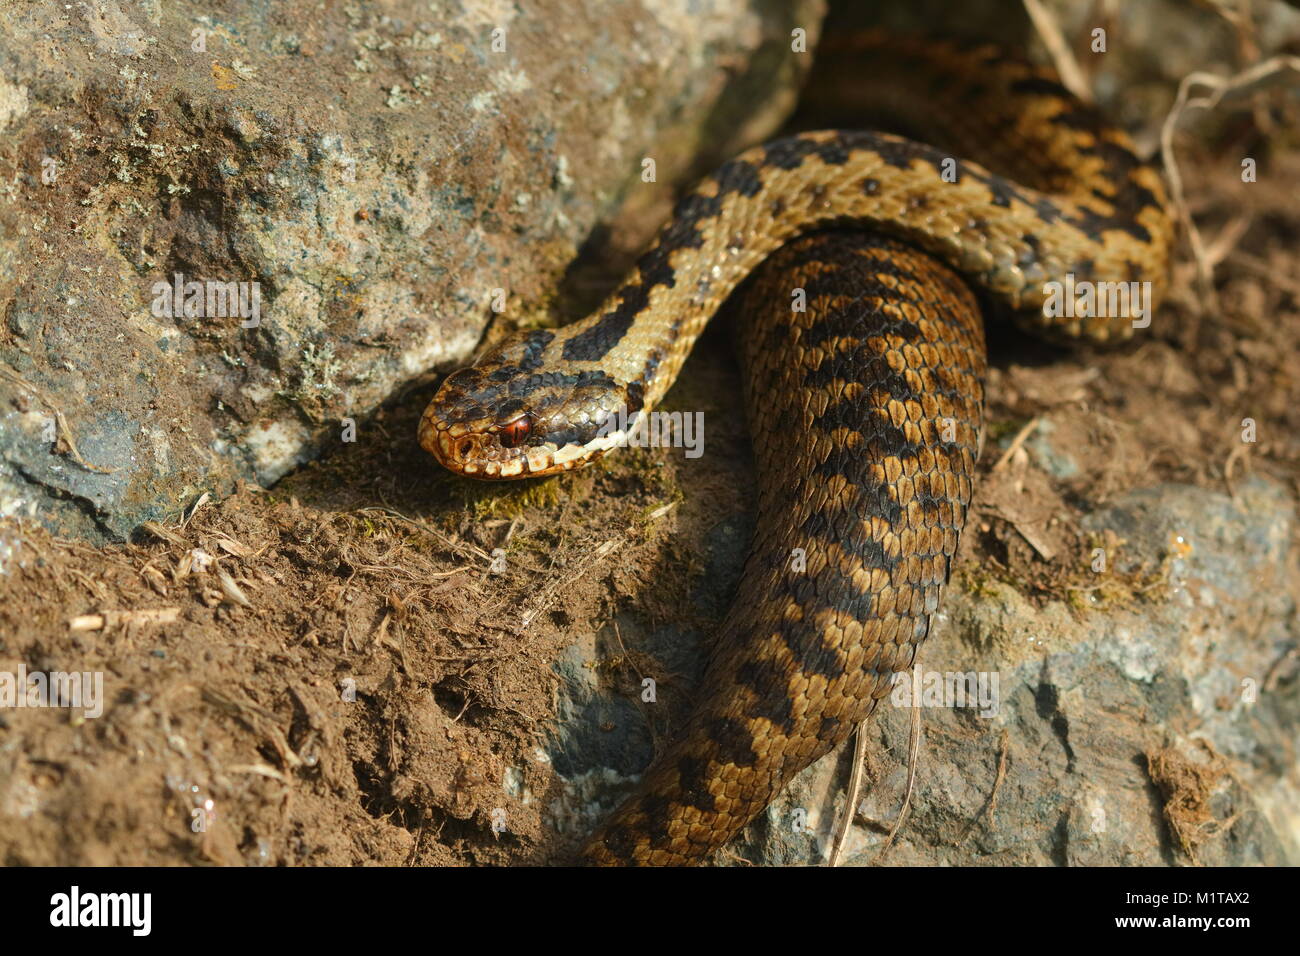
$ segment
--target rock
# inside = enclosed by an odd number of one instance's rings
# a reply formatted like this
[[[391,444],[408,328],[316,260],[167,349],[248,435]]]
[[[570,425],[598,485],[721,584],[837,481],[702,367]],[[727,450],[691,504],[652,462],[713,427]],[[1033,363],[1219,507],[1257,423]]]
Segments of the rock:
[[[1295,525],[1294,507],[1284,489],[1262,479],[1238,487],[1236,500],[1223,493],[1174,484],[1135,490],[1083,519],[1085,530],[1112,533],[1121,544],[1109,562],[1104,607],[1053,601],[1036,608],[1010,584],[958,574],[920,659],[923,739],[909,818],[887,855],[879,856],[906,791],[911,682],[904,683],[869,722],[866,782],[843,858],[853,864],[926,865],[1294,865],[1300,861],[1300,819],[1294,760],[1300,699],[1293,674],[1278,666],[1295,643],[1296,589],[1288,552]],[[820,863],[843,805],[851,745],[809,767],[727,853],[760,864]],[[576,798],[589,810],[574,827],[588,826],[636,781],[624,762],[613,775],[599,776],[611,743],[564,764],[583,785],[555,801],[569,814]],[[951,675],[973,673],[977,677],[974,705],[955,707],[933,693],[952,687]],[[648,745],[640,736],[625,749],[648,759]],[[644,719],[618,723],[624,740]]]
[[[802,26],[815,47],[821,0],[790,4],[721,0],[603,5],[547,0],[521,5],[486,0],[353,6],[255,2],[216,12],[204,4],[109,1],[90,5],[41,2],[0,10],[0,156],[13,174],[0,193],[0,514],[35,514],[57,531],[120,539],[145,520],[173,514],[203,490],[223,492],[239,477],[271,483],[412,380],[466,360],[497,305],[512,317],[540,314],[580,243],[630,195],[666,195],[682,179],[779,123],[809,55],[791,51],[791,29]],[[643,158],[655,160],[655,184],[642,184]]]
[[[551,728],[545,748],[561,786],[549,809],[551,826],[578,842],[633,789],[655,752],[655,738],[671,732],[664,707],[657,707],[659,694],[670,694],[680,701],[702,674],[706,635],[675,622],[647,628],[635,613],[619,614],[616,625],[570,646],[553,665],[560,687],[555,727]],[[714,617],[721,617],[740,577],[745,552],[752,533],[752,522],[746,515],[732,515],[715,525],[706,544],[709,563],[690,602]],[[627,653],[627,648],[635,648],[644,660],[654,661],[657,683],[654,702],[647,702],[644,677],[624,692],[612,692],[598,675],[599,661]]]

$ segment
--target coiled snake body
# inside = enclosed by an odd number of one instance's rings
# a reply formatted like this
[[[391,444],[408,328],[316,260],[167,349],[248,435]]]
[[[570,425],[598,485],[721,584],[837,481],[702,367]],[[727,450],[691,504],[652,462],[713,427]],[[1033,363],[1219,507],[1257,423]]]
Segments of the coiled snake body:
[[[478,479],[547,475],[579,466],[620,443],[621,434],[604,426],[612,415],[647,413],[669,388],[705,323],[737,288],[746,397],[759,475],[758,522],[736,600],[718,633],[688,724],[583,851],[588,862],[667,865],[696,862],[736,834],[800,771],[846,738],[888,692],[893,674],[909,669],[945,586],[970,498],[981,423],[985,354],[979,293],[985,305],[1051,337],[1106,342],[1129,337],[1134,316],[1044,309],[1053,282],[1147,282],[1151,308],[1163,292],[1173,231],[1159,176],[1135,157],[1130,141],[1067,93],[1048,71],[1006,59],[996,50],[864,37],[851,50],[871,63],[893,58],[918,78],[927,111],[948,112],[965,133],[961,152],[1015,168],[1024,185],[939,148],[892,135],[852,131],[812,131],[757,147],[728,162],[679,202],[669,222],[630,276],[594,315],[567,328],[520,333],[446,380],[421,419],[420,443],[449,469]],[[807,309],[792,308],[795,290],[802,290]]]

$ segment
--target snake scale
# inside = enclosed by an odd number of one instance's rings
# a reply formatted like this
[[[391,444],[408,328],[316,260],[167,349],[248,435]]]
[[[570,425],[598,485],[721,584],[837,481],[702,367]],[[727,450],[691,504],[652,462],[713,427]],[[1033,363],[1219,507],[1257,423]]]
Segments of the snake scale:
[[[445,380],[421,420],[418,439],[447,469],[489,480],[554,474],[580,466],[619,444],[620,434],[600,427],[621,410],[644,415],[664,396],[705,324],[733,293],[759,489],[756,531],[735,600],[716,637],[686,725],[582,851],[586,863],[671,865],[698,862],[745,827],[799,771],[843,741],[889,691],[893,674],[909,669],[949,576],[971,492],[980,437],[985,361],[983,313],[997,311],[1050,338],[1106,343],[1132,335],[1131,315],[1060,315],[1044,307],[1050,281],[1145,282],[1157,302],[1165,287],[1173,230],[1159,174],[1138,159],[1128,138],[1067,92],[1049,70],[1012,60],[996,49],[867,35],[840,44],[856,58],[906,71],[914,97],[874,94],[889,84],[830,83],[839,106],[891,106],[923,128],[948,125],[960,153],[895,135],[851,130],[815,130],[767,143],[728,161],[683,198],[634,271],[592,316],[567,327],[519,332]],[[804,291],[806,309],[792,307],[794,290]],[[973,160],[1007,170],[1005,178]]]

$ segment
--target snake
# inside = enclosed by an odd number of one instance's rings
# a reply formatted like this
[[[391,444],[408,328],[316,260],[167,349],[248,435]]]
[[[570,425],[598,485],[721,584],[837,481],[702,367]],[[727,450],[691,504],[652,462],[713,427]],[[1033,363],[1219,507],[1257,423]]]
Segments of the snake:
[[[444,380],[419,421],[418,441],[447,470],[486,481],[552,475],[578,468],[627,443],[627,431],[661,401],[708,321],[726,304],[735,326],[758,488],[755,530],[735,598],[714,637],[685,722],[580,851],[581,862],[597,865],[686,865],[704,862],[760,814],[796,774],[848,738],[913,664],[948,582],[973,490],[983,425],[986,318],[1006,319],[1049,340],[1099,345],[1124,342],[1145,324],[1128,309],[1061,307],[1088,302],[1078,289],[1137,288],[1153,310],[1167,286],[1174,228],[1162,179],[1125,134],[1064,86],[1054,72],[990,46],[867,34],[840,40],[837,53],[872,65],[872,82],[852,83],[836,71],[822,84],[833,106],[893,116],[908,135],[847,127],[803,130],[741,152],[686,193],[629,274],[591,315],[568,326],[517,331]]]

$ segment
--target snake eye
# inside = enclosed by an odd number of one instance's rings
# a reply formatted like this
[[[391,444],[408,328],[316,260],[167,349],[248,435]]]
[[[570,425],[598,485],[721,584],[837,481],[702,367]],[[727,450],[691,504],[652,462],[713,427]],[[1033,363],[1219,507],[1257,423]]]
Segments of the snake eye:
[[[533,420],[529,414],[525,413],[507,424],[501,426],[498,435],[502,446],[506,448],[513,448],[523,443],[532,432]]]

